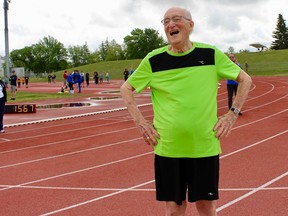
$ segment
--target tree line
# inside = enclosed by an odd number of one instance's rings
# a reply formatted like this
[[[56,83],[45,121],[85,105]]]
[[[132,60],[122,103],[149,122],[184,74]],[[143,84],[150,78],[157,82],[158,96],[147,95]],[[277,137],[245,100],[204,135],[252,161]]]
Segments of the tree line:
[[[163,37],[159,35],[159,32],[153,29],[147,28],[144,30],[137,28],[132,30],[130,34],[124,37],[124,44],[122,45],[118,44],[114,39],[110,41],[107,39],[100,44],[98,48],[93,52],[90,51],[87,45],[88,44],[72,46],[65,48],[63,44],[51,36],[45,37],[37,43],[23,48],[24,49],[13,50],[10,54],[10,59],[12,67],[23,67],[27,70],[36,73],[41,73],[45,72],[48,73],[88,64],[96,63],[102,61],[113,61],[117,60],[140,59],[144,58],[148,52],[167,44]],[[272,36],[275,39],[272,43],[270,48],[275,50],[284,49],[288,49],[288,30],[283,17],[280,13],[277,19],[277,24]]]
[[[146,54],[154,49],[158,48],[167,44],[162,36],[160,36],[158,31],[149,28],[142,30],[137,28],[124,38],[124,44],[122,45],[118,44],[114,39],[110,41],[107,39],[100,44],[98,48],[93,52],[91,52],[86,44],[82,45],[70,46],[67,48],[59,41],[51,36],[45,37],[37,43],[20,49],[14,50],[10,53],[11,67],[23,67],[28,71],[32,71],[35,73],[49,73],[74,67],[95,63],[102,61],[127,60],[128,59],[140,59],[144,58]]]

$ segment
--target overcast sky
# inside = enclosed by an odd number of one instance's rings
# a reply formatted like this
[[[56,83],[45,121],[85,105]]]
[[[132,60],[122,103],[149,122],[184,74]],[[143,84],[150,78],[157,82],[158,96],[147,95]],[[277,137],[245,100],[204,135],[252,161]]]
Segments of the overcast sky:
[[[26,46],[30,46],[37,43],[45,37],[49,35],[65,45],[65,47],[87,44],[90,50],[94,52],[102,41],[115,39],[120,44],[124,43],[123,38],[131,33],[133,29],[138,28],[143,29],[148,28],[152,28],[156,30],[165,38],[165,36],[161,22],[163,15],[168,8],[172,6],[180,6],[190,10],[195,24],[194,31],[190,37],[192,41],[199,41],[215,45],[225,53],[231,45],[237,52],[241,49],[248,49],[251,51],[256,51],[256,49],[248,45],[257,41],[269,47],[273,39],[271,33],[275,30],[278,14],[282,14],[286,21],[288,18],[288,5],[287,0],[240,0],[236,1],[230,0],[139,0],[82,0],[78,1],[74,0],[11,0],[8,13],[9,45],[9,50],[21,49]],[[4,11],[2,6],[2,14],[0,24],[2,31],[0,35],[0,55],[5,55],[4,20]]]

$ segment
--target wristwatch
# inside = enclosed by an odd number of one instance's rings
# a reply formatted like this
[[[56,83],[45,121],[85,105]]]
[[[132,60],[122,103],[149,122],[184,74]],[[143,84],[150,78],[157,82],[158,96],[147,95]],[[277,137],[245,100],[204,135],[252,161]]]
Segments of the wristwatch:
[[[238,115],[240,114],[240,109],[232,107],[230,110],[235,114]]]

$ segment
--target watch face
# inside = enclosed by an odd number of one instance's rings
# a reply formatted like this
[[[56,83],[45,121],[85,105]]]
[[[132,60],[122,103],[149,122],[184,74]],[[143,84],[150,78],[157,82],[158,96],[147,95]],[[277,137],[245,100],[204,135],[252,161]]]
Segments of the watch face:
[[[237,108],[231,108],[230,110],[234,113],[238,115],[240,114],[240,110]]]
[[[240,110],[236,108],[234,108],[234,112],[235,114],[239,114],[240,112]]]

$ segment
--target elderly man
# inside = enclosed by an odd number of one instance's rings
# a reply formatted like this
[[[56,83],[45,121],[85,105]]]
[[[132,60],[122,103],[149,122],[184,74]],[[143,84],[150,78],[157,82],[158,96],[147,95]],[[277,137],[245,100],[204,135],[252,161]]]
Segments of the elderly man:
[[[191,41],[189,37],[193,30],[194,24],[190,12],[182,8],[174,7],[167,10],[163,18],[162,22],[169,45],[152,51],[144,58],[139,66],[135,71],[121,87],[121,93],[125,103],[135,123],[139,129],[146,143],[154,147],[155,161],[156,199],[166,203],[166,215],[184,215],[187,207],[187,202],[195,202],[200,215],[216,215],[216,201],[218,197],[219,165],[219,154],[221,153],[220,138],[227,136],[236,120],[247,96],[252,82],[250,77],[224,54],[215,47],[207,44]],[[223,116],[217,118],[217,100],[218,82],[222,79],[234,79],[239,83],[238,92],[231,109]],[[153,123],[149,122],[142,114],[138,108],[133,95],[135,90],[139,93],[149,85],[152,92],[152,100],[154,115]]]

